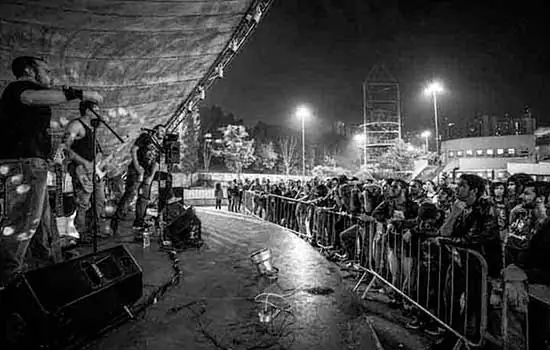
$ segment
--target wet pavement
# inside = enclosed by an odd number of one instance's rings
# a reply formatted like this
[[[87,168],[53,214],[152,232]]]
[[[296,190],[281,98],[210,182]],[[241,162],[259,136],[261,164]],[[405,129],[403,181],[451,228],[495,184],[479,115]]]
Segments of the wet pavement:
[[[188,250],[179,255],[183,278],[180,284],[172,288],[142,315],[106,335],[91,345],[92,349],[332,349],[378,349],[376,340],[369,327],[363,304],[344,281],[338,267],[327,260],[306,242],[276,225],[245,216],[206,208],[196,208],[203,225],[203,238],[207,245],[199,250]],[[171,274],[171,263],[166,254],[152,246],[144,251],[139,244],[127,244],[144,269],[145,294],[169,279]],[[264,247],[272,249],[272,264],[280,270],[277,281],[259,276],[249,257],[251,253]],[[254,300],[260,293],[272,293],[285,297],[270,296],[267,301],[281,310],[270,322],[262,323],[258,314],[265,306],[266,297],[260,297],[261,304]]]

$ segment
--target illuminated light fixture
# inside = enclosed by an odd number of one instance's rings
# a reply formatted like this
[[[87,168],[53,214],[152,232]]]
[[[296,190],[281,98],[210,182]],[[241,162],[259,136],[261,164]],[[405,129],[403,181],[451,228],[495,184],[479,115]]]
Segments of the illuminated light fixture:
[[[260,20],[262,15],[262,11],[260,7],[261,6],[257,6],[255,10],[254,16],[253,18],[256,23],[259,23]]]
[[[249,21],[253,20],[257,23],[259,23],[260,20],[262,15],[262,11],[259,5],[255,9],[253,14],[249,13],[246,15],[246,19]]]
[[[231,41],[230,46],[231,52],[232,50],[235,54],[237,52],[240,46],[240,45],[236,39],[235,39]]]
[[[205,91],[204,87],[200,86],[198,88],[199,98],[200,100],[204,100],[205,98]]]
[[[224,76],[224,69],[222,64],[219,64],[215,69],[215,73],[216,73],[218,78],[223,78]]]
[[[362,134],[357,134],[355,135],[354,135],[353,139],[355,140],[353,141],[359,142],[363,141],[365,137],[364,136],[366,135]]]
[[[434,81],[428,85],[424,91],[425,95],[430,96],[431,96],[435,94],[440,94],[444,92],[444,90],[443,86],[440,82],[436,81]]]

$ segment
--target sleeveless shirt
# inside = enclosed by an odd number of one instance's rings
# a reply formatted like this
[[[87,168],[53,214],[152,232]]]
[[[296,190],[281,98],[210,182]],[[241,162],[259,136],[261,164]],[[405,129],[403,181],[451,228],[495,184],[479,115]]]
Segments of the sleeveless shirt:
[[[78,121],[84,126],[85,132],[85,136],[80,139],[74,141],[71,148],[74,152],[88,161],[93,161],[93,151],[92,147],[93,141],[93,136],[91,128],[86,125],[82,120],[78,119]]]

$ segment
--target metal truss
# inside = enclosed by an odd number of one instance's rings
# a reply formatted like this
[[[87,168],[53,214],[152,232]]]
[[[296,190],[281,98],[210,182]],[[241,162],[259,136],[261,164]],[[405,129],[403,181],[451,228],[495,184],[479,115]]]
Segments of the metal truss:
[[[205,97],[206,92],[213,84],[216,80],[224,77],[224,70],[230,63],[257,27],[262,17],[266,14],[274,0],[256,0],[251,5],[247,13],[239,24],[231,39],[204,76],[182,103],[178,106],[173,114],[165,125],[169,132],[175,132],[184,119],[192,113],[192,112]]]
[[[401,115],[399,83],[393,78],[383,65],[376,65],[370,72],[363,85],[364,105],[366,116],[366,120],[365,129],[367,146],[370,150],[371,156],[375,156],[380,152],[392,146],[401,139]]]

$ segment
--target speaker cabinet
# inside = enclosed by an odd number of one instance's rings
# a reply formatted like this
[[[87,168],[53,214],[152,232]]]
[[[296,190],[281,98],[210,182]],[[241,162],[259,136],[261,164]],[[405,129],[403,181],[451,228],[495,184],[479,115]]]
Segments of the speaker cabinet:
[[[6,327],[7,344],[19,348],[61,348],[68,344],[92,336],[118,318],[127,313],[128,308],[141,298],[143,291],[142,269],[126,247],[120,245],[112,248],[25,273],[18,281],[6,290],[3,299]]]

